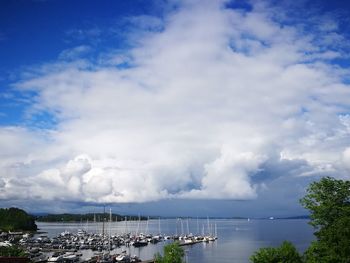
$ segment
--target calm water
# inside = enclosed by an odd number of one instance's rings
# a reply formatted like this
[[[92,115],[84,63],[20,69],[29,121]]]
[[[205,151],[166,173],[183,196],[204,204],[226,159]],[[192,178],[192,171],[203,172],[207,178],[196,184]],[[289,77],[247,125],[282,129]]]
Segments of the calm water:
[[[148,222],[113,222],[110,226],[106,223],[106,229],[113,234],[120,234],[126,231],[133,233],[137,232],[158,234],[159,229],[163,235],[186,234],[189,232],[195,234],[204,232],[205,234],[209,231],[214,231],[216,223],[218,240],[208,243],[201,243],[185,247],[186,257],[186,262],[192,263],[227,262],[247,263],[251,254],[259,248],[269,246],[279,246],[285,239],[293,242],[299,251],[303,252],[308,246],[313,239],[313,228],[307,224],[308,220],[243,220],[223,219],[217,220],[211,219],[208,224],[207,219],[184,219],[182,220],[170,219],[165,220],[150,220]],[[79,229],[83,229],[89,232],[102,232],[102,223],[37,223],[40,229],[47,232],[50,237],[57,235],[66,230],[74,233]],[[136,255],[144,260],[153,258],[154,254],[162,251],[163,246],[167,242],[161,242],[155,245],[151,244],[145,247],[137,248],[131,247],[127,249],[131,255]],[[126,248],[120,248],[114,252],[120,252]]]

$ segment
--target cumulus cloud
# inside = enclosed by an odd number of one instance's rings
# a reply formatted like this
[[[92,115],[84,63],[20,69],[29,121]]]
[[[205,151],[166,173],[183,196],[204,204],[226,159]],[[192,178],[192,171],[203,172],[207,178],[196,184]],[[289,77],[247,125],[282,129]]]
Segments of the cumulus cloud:
[[[59,55],[59,59],[65,60],[69,60],[76,59],[84,55],[90,51],[91,51],[91,48],[89,46],[83,45],[82,46],[78,46],[70,49],[63,50]]]
[[[0,179],[0,188],[4,188],[6,184],[4,180],[2,179]]]
[[[13,196],[20,187],[31,191],[21,191],[20,198],[93,202],[142,202],[167,198],[232,199],[255,199],[261,191],[268,191],[270,181],[280,177],[296,177],[330,174],[343,177],[349,166],[349,117],[346,113],[350,102],[349,86],[343,81],[342,69],[327,61],[338,56],[337,51],[325,50],[325,43],[317,43],[312,33],[299,32],[298,28],[273,18],[274,9],[258,4],[248,11],[227,8],[222,1],[186,1],[162,20],[145,17],[134,18],[135,24],[146,19],[151,25],[141,29],[147,32],[138,36],[137,45],[113,59],[113,51],[109,54],[101,54],[101,59],[108,58],[108,63],[101,62],[84,66],[75,63],[47,65],[45,72],[16,84],[16,88],[23,92],[34,91],[37,95],[32,107],[49,112],[57,118],[59,124],[41,140],[38,132],[32,132],[28,138],[21,136],[21,131],[0,137],[5,147],[12,137],[22,149],[2,148],[0,154],[13,154],[5,166],[12,171],[11,177],[21,177],[29,186],[0,183],[5,189],[1,196]],[[29,162],[33,167],[30,176],[9,166],[17,162]],[[337,28],[329,22],[325,27],[328,34]],[[22,150],[24,157],[18,160],[14,157]],[[127,58],[124,66],[120,67],[120,57]],[[31,147],[38,141],[39,146]]]

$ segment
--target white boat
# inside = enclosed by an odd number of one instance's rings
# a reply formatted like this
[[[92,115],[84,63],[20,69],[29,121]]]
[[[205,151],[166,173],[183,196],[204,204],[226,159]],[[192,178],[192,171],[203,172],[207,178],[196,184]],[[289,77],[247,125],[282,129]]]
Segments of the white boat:
[[[70,232],[66,230],[60,234],[62,237],[70,235]]]
[[[207,238],[210,240],[208,241],[215,241],[215,237],[211,236]]]
[[[50,262],[63,262],[64,260],[63,255],[61,254],[55,253],[50,257],[49,257],[47,261]]]
[[[115,261],[118,262],[126,262],[130,261],[130,256],[124,253],[122,254],[121,254],[116,257],[115,256]]]
[[[65,262],[74,262],[78,261],[79,258],[78,255],[77,255],[73,253],[71,253],[63,255],[63,258]]]
[[[136,240],[131,244],[135,247],[139,247],[146,246],[148,245],[148,241],[143,239],[144,240]]]
[[[26,239],[29,238],[30,238],[30,234],[29,233],[25,233],[25,235],[24,233],[22,237]]]
[[[185,240],[184,238],[184,243],[187,244],[195,243],[194,242],[192,238],[186,238]]]
[[[7,240],[3,241],[5,242],[0,242],[0,247],[9,247],[13,245]]]

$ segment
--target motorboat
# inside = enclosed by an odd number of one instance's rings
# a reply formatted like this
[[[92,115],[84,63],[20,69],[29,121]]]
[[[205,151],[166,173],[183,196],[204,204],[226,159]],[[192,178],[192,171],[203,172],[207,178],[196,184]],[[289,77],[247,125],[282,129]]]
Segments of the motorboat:
[[[135,247],[139,247],[146,246],[148,245],[148,241],[146,240],[140,239],[142,240],[135,240],[132,245]]]
[[[56,252],[50,257],[49,257],[47,261],[50,262],[64,262],[64,258],[62,254],[57,252]]]

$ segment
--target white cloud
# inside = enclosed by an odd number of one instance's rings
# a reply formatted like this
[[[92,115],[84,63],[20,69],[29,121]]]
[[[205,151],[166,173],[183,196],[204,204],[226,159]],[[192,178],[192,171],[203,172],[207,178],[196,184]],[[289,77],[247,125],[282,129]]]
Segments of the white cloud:
[[[59,55],[59,59],[65,60],[69,60],[76,59],[86,54],[91,51],[91,49],[90,47],[85,45],[81,45],[73,48],[63,50]]]
[[[6,186],[6,182],[2,179],[0,177],[0,188],[4,188]]]
[[[130,67],[119,68],[110,66],[109,62],[86,68],[70,64],[47,65],[44,73],[16,85],[19,90],[34,90],[38,95],[36,109],[51,111],[59,120],[58,128],[49,134],[47,140],[41,140],[38,134],[32,132],[28,139],[19,133],[0,135],[5,147],[11,139],[22,149],[2,148],[0,154],[11,154],[10,163],[23,162],[31,156],[30,161],[40,163],[41,170],[28,176],[13,169],[12,173],[28,183],[30,191],[21,193],[20,198],[56,199],[93,202],[141,202],[166,198],[245,199],[257,198],[259,188],[270,189],[258,175],[270,173],[267,167],[281,167],[279,176],[292,176],[286,169],[288,161],[294,164],[292,175],[313,175],[328,172],[343,174],[349,141],[349,128],[341,114],[346,111],[350,102],[349,86],[343,83],[341,70],[323,61],[338,55],[332,51],[321,52],[312,40],[313,36],[301,34],[291,25],[287,27],[272,19],[268,7],[259,7],[248,13],[227,9],[218,1],[190,1],[164,19],[161,32],[148,32],[138,39],[138,46],[126,53]],[[20,186],[6,185],[5,195],[10,196]],[[40,141],[36,150],[27,142]],[[146,18],[159,28],[160,21]],[[16,159],[21,150],[25,157]]]

